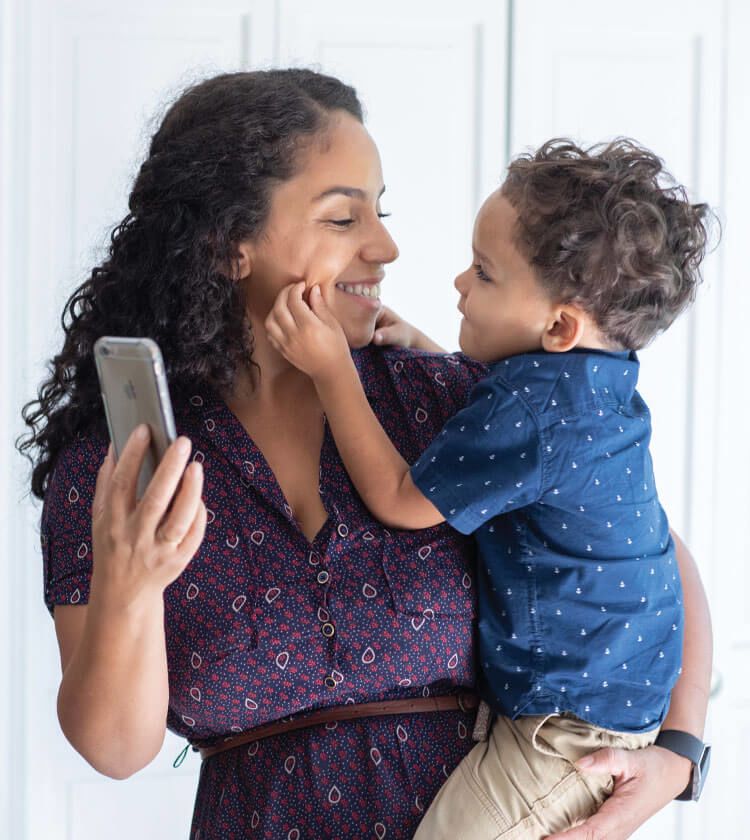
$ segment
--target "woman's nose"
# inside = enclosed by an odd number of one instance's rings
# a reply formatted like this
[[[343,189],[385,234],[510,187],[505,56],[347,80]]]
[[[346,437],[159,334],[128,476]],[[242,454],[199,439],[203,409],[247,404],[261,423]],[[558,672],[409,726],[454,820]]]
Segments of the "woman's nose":
[[[399,255],[399,249],[382,221],[378,220],[377,224],[374,230],[371,238],[362,250],[362,256],[365,261],[369,262],[387,264],[396,260]]]
[[[454,286],[461,295],[465,295],[466,291],[466,276],[467,272],[464,272],[458,275],[457,275],[454,281]]]

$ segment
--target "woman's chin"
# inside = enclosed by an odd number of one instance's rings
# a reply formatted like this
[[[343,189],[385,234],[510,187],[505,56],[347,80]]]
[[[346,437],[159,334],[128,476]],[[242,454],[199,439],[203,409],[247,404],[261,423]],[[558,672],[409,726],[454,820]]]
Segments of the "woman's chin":
[[[377,318],[377,310],[365,318],[355,318],[339,319],[351,349],[359,349],[366,346],[371,343],[374,335]]]
[[[353,350],[360,349],[370,344],[374,335],[375,327],[374,323],[366,329],[360,328],[356,329],[350,328],[344,330],[349,346]]]

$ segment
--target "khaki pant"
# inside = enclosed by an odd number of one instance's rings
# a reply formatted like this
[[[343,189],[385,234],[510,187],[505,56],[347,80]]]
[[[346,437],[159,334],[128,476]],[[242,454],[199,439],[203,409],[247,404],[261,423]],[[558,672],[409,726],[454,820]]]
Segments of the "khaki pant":
[[[658,730],[640,734],[619,733],[591,725],[570,714],[522,717],[515,720],[497,716],[488,740],[478,743],[454,771],[438,793],[418,828],[414,840],[536,840],[576,825],[597,811],[613,789],[612,776],[592,776],[579,773],[572,763],[584,755],[605,747],[632,749],[644,748],[655,741]]]

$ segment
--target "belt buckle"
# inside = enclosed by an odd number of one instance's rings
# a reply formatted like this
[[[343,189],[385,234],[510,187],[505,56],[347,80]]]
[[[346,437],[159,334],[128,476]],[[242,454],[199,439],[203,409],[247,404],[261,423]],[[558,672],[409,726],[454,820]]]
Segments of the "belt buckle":
[[[486,741],[488,739],[492,716],[492,712],[490,706],[483,700],[482,700],[477,711],[474,728],[472,734],[472,740],[476,742]]]

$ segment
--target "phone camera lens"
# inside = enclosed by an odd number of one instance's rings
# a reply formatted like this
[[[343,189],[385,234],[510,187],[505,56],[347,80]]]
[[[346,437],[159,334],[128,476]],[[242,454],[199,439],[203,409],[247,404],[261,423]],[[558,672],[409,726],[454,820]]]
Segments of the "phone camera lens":
[[[106,356],[110,355],[110,351],[108,347],[104,345],[102,345],[100,349],[101,354]]]

